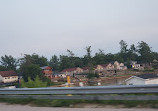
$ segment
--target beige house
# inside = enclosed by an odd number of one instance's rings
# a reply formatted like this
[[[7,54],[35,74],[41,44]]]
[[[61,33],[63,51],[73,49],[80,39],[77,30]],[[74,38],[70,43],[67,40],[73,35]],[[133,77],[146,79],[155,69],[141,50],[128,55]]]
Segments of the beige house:
[[[114,70],[114,66],[110,63],[109,64],[105,64],[97,65],[95,69],[95,71],[99,71],[97,72],[102,71],[107,71]]]
[[[7,83],[17,82],[18,80],[18,76],[16,72],[14,71],[0,71],[0,82]]]
[[[124,65],[124,63],[119,63],[117,60],[116,62],[115,60],[114,65],[115,70],[127,70],[127,66]]]
[[[68,68],[61,71],[61,73],[63,73],[67,75],[73,76],[73,74],[79,74],[83,73],[83,69],[78,67],[74,68]]]
[[[119,62],[115,61],[113,65],[115,66],[113,67],[117,70],[120,70],[120,66]]]
[[[83,67],[82,70],[83,68],[83,73],[89,73],[89,67]]]

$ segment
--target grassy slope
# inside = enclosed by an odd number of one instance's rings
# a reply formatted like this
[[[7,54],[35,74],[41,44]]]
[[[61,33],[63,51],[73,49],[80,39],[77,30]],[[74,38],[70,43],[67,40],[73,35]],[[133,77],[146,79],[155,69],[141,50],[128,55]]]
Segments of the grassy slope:
[[[145,107],[152,108],[158,108],[158,100],[156,101],[128,101],[112,100],[108,100],[104,101],[102,100],[96,101],[80,100],[43,100],[37,99],[39,100],[29,98],[27,99],[8,99],[0,98],[0,102],[6,102],[12,104],[29,104],[34,106],[47,107],[68,107],[73,106],[77,104],[91,104],[104,105],[102,106],[107,105],[111,105],[115,107],[121,105],[124,107],[128,108],[135,107],[140,107],[147,108]]]

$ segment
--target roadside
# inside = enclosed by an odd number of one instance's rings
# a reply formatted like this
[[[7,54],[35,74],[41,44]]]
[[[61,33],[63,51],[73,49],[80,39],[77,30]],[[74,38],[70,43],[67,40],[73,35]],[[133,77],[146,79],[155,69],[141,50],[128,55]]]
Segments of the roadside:
[[[120,108],[153,108],[158,109],[158,102],[157,100],[143,101],[139,101],[133,100],[135,101],[121,100],[58,100],[42,99],[30,99],[32,98],[24,99],[8,99],[0,98],[0,102],[3,103],[15,105],[17,104],[24,105],[28,105],[38,107],[56,107],[73,108],[115,108],[113,109]]]
[[[56,111],[157,111],[157,109],[143,108],[131,108],[133,109],[125,108],[110,108],[112,107],[108,108],[110,107],[104,108],[62,108],[46,107],[34,107],[27,105],[17,105],[9,104],[9,105],[5,103],[0,103],[0,111],[53,111],[51,110]]]

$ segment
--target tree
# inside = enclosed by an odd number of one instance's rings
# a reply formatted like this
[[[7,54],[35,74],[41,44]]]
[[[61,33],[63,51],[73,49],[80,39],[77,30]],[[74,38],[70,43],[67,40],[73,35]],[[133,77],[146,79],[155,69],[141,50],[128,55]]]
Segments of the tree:
[[[59,59],[55,54],[54,56],[52,56],[49,62],[49,67],[50,65],[53,69],[54,70],[59,70],[59,64],[60,66]]]
[[[76,57],[74,53],[72,51],[68,50],[67,49],[68,55],[60,55],[59,64],[60,64],[59,67],[60,65],[60,70],[62,70],[66,68],[80,67],[84,66],[83,65],[83,63],[82,58],[78,57]]]
[[[69,61],[70,61],[72,66],[75,67],[74,60],[74,58],[75,54],[71,51],[67,49]]]
[[[156,52],[152,52],[152,57],[154,61],[154,59],[158,60],[158,53]]]
[[[121,48],[120,52],[123,53],[127,53],[128,50],[127,47],[128,46],[126,42],[122,40],[121,40],[119,44],[120,44],[120,48]]]
[[[94,69],[93,68],[93,63],[91,54],[92,50],[91,52],[91,46],[88,46],[86,47],[87,55],[84,56],[87,58],[88,62],[89,71],[90,70]]]
[[[6,55],[1,57],[1,61],[0,61],[3,67],[4,67],[8,70],[16,70],[16,68],[18,65],[18,60],[13,57],[10,55],[8,56]]]
[[[139,55],[140,59],[139,60],[143,63],[149,63],[153,61],[151,48],[146,42],[142,41],[138,43],[138,52],[140,56]]]
[[[115,61],[115,55],[110,53],[106,54],[107,63],[108,62]]]
[[[5,67],[0,65],[0,71],[7,71],[7,67],[6,69]]]
[[[34,54],[32,55],[33,63],[34,64],[36,64],[40,66],[40,67],[45,66],[49,65],[48,64],[47,58],[43,57],[45,56],[40,56],[36,54]]]
[[[114,57],[110,59],[109,60],[113,61],[117,61],[123,63],[124,61],[124,60],[120,54],[120,53],[115,54],[111,55]],[[110,62],[111,61],[109,61],[109,62]]]
[[[128,46],[126,42],[122,40],[121,40],[119,44],[120,44],[120,56],[123,58],[124,62],[128,60],[128,51],[127,46]]]
[[[82,58],[78,57],[74,57],[74,61],[73,59],[75,67],[83,67],[83,63]]]
[[[128,58],[131,62],[131,59],[133,61],[137,60],[138,56],[137,54],[137,50],[134,44],[133,43],[130,47],[129,51],[128,52]]]
[[[89,61],[90,63],[91,61],[91,57],[92,59],[91,54],[92,50],[91,52],[91,46],[87,46],[86,48],[87,54],[88,55],[86,55]]]
[[[74,57],[75,54],[71,51],[68,49],[67,50],[69,58],[70,57]]]
[[[47,58],[46,58],[42,56],[40,57],[39,55],[35,54],[30,55],[26,54],[25,54],[23,58],[20,59],[21,64],[36,64],[40,66],[40,67],[45,66],[49,65],[48,64]]]
[[[24,81],[28,81],[28,77],[29,77],[32,79],[30,80],[34,80],[36,76],[39,76],[41,79],[43,76],[41,70],[39,66],[40,65],[32,64],[27,65],[23,64],[20,68],[20,70],[22,73]]]
[[[70,68],[75,67],[73,62],[71,61],[70,57],[64,55],[60,55],[60,70],[62,70],[66,68]]]
[[[96,64],[103,64],[107,63],[107,61],[105,53],[104,54],[103,50],[99,49],[99,52],[94,54],[96,55],[93,57],[93,61],[94,60]]]

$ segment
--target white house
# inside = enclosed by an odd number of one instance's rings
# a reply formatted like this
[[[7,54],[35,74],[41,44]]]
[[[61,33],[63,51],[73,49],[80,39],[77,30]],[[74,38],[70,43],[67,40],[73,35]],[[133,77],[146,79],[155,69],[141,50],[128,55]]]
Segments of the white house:
[[[131,61],[131,68],[133,69],[144,70],[144,67],[140,64],[137,63],[137,61]]]
[[[141,85],[154,84],[158,84],[158,74],[140,74],[142,75],[138,75],[132,76],[129,78],[125,80],[126,85]]]
[[[0,71],[0,82],[6,83],[17,82],[18,80],[18,76],[16,72],[14,71]]]

